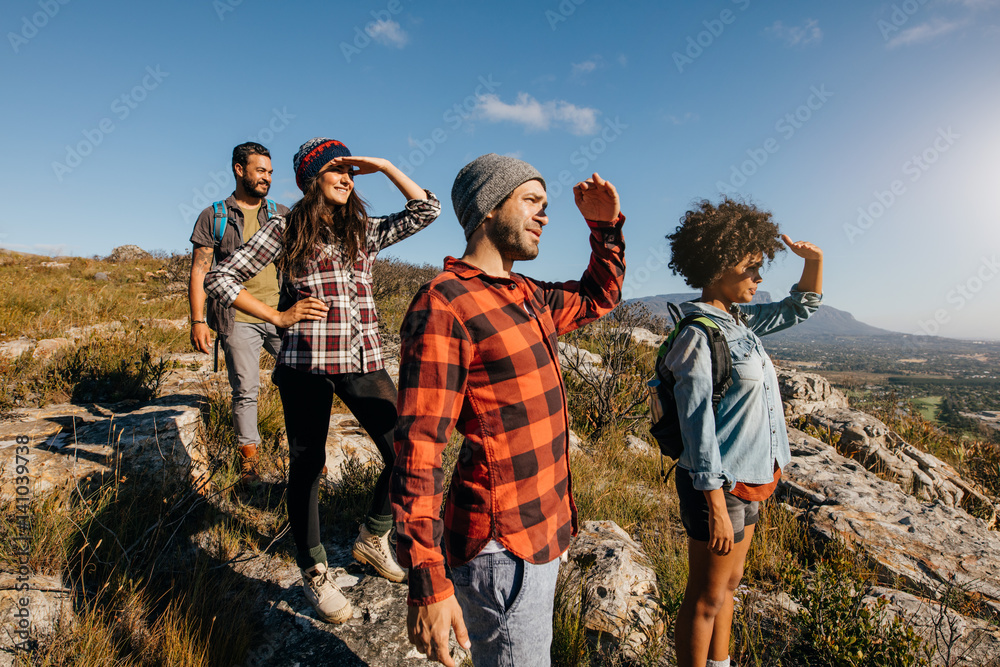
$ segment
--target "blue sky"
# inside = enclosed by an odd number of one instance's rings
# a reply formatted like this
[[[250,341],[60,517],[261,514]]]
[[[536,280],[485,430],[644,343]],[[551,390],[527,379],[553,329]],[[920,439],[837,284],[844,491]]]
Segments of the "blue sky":
[[[738,193],[773,211],[784,232],[820,245],[826,253],[826,301],[869,323],[902,332],[1000,339],[1000,229],[996,199],[1000,148],[1000,0],[909,0],[893,2],[601,2],[590,0],[491,3],[384,0],[347,3],[186,0],[164,3],[64,0],[7,0],[0,11],[0,83],[3,89],[0,246],[45,254],[103,255],[119,244],[186,253],[196,211],[231,192],[231,147],[252,138],[270,147],[275,164],[271,197],[289,205],[298,197],[291,166],[296,147],[312,136],[338,137],[356,154],[389,158],[444,201],[442,216],[430,228],[384,253],[437,266],[445,254],[460,255],[465,245],[450,203],[451,182],[461,166],[484,152],[511,153],[534,164],[549,181],[550,217],[538,259],[518,270],[546,280],[579,278],[588,258],[586,231],[572,201],[571,184],[596,171],[617,185],[627,217],[628,297],[688,290],[666,267],[669,252],[663,239],[694,200]],[[359,177],[357,186],[378,214],[401,209],[402,199],[384,176]],[[765,274],[764,289],[780,295],[798,276],[801,260],[785,252]]]

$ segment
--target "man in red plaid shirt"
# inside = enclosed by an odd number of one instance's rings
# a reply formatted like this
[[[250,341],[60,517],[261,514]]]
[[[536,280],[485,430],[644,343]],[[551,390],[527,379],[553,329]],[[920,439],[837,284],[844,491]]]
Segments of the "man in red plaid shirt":
[[[492,665],[548,666],[555,584],[559,561],[578,525],[568,462],[568,413],[558,357],[558,336],[597,319],[619,304],[625,267],[619,199],[614,186],[597,175],[574,186],[575,202],[588,224],[592,251],[589,265],[579,282],[545,283],[511,272],[514,261],[535,259],[543,228],[547,225],[545,182],[531,164],[492,153],[478,158],[459,172],[451,196],[468,244],[462,259],[446,258],[443,272],[419,290],[404,318],[392,495],[400,564],[409,568],[408,635],[417,650],[451,667],[448,643],[452,626],[461,645],[471,649],[477,667]],[[456,464],[442,522],[440,512],[443,490],[442,454],[455,427],[465,436]]]

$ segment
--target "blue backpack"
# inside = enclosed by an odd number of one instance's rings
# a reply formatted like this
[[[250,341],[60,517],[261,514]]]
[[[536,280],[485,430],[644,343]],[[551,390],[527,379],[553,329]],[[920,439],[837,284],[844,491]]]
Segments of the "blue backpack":
[[[220,244],[223,238],[228,221],[228,210],[224,200],[213,203],[214,217],[214,222],[213,227],[216,246]],[[267,214],[268,220],[277,214],[276,202],[269,199],[265,199]]]

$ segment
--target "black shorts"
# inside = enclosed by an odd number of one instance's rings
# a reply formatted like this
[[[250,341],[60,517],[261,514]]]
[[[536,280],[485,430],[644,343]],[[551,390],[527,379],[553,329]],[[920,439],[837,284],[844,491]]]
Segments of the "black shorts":
[[[675,470],[675,479],[678,495],[682,522],[689,537],[695,540],[706,542],[710,540],[708,503],[704,492],[695,489],[689,471],[678,466]],[[759,518],[759,501],[746,501],[726,491],[725,495],[728,514],[734,530],[734,542],[741,542],[745,535],[745,527],[755,524]]]

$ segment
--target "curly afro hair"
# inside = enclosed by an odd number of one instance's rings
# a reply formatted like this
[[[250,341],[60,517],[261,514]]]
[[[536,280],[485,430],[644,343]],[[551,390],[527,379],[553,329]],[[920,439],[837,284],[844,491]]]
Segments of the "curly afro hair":
[[[786,250],[779,238],[779,228],[769,211],[762,211],[752,204],[734,200],[726,196],[716,205],[706,199],[701,200],[695,209],[686,212],[674,232],[665,237],[670,241],[672,257],[669,265],[675,274],[681,274],[689,286],[699,289],[709,286],[729,269],[735,267],[748,255],[760,253],[771,262],[777,252]]]

